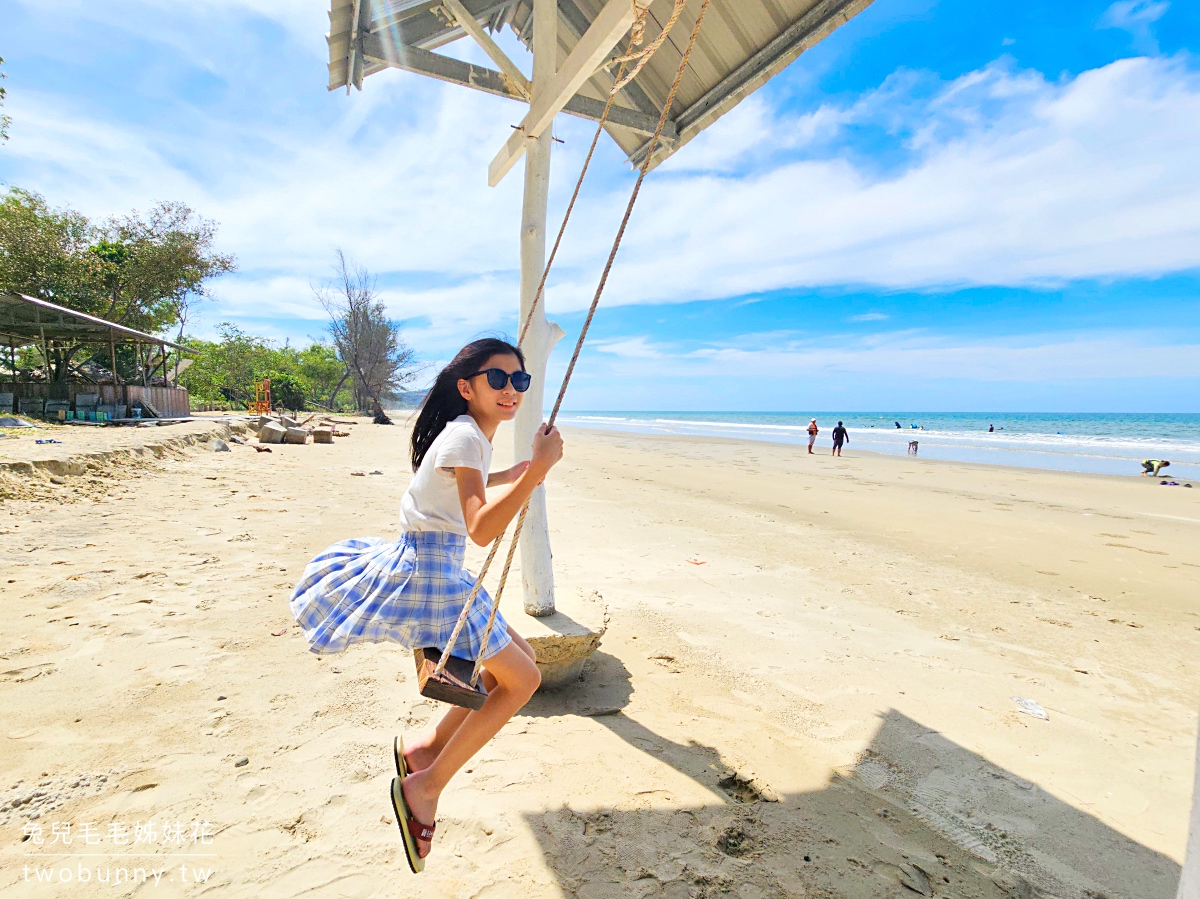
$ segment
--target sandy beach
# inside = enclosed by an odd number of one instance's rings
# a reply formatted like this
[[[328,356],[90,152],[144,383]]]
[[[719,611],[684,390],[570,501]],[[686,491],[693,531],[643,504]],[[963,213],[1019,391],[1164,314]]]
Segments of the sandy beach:
[[[597,595],[608,607],[610,626],[579,684],[536,697],[448,789],[426,874],[409,874],[387,797],[393,734],[426,724],[439,708],[417,695],[411,655],[395,646],[360,646],[325,660],[311,655],[286,606],[293,584],[312,555],[340,538],[396,535],[398,502],[409,480],[406,429],[362,422],[332,445],[212,452],[197,438],[149,452],[122,446],[137,465],[9,471],[0,516],[5,563],[0,571],[0,894],[16,896],[166,895],[364,897],[847,897],[1171,899],[1188,830],[1200,676],[1200,490],[1162,489],[1151,479],[1072,474],[849,453],[838,459],[765,443],[566,430],[567,454],[548,485],[558,593],[566,599]],[[117,869],[164,872],[144,886],[110,883]],[[520,590],[511,592],[504,613],[521,630]],[[72,822],[72,843],[51,839],[52,822]],[[500,434],[494,466],[510,464],[509,439]],[[1034,702],[1046,719],[1024,713],[1014,697]]]

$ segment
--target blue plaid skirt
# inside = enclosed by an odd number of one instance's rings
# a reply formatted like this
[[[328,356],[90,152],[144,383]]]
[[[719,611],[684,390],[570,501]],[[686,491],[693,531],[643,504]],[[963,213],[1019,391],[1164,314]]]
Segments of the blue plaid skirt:
[[[390,641],[410,649],[432,647],[444,651],[458,617],[475,584],[475,578],[463,568],[466,537],[446,532],[406,532],[398,542],[389,543],[377,538],[351,539],[334,544],[309,563],[290,600],[291,611],[304,631],[312,653],[339,653],[352,643]],[[481,589],[451,653],[471,660],[492,657],[512,641],[504,617],[498,614],[486,646],[482,645],[492,599]]]

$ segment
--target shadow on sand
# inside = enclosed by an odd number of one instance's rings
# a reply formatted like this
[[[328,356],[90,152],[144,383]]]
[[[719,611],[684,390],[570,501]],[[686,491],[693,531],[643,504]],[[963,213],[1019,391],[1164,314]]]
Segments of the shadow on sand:
[[[712,804],[665,808],[557,809],[527,819],[564,894],[582,899],[715,896],[871,899],[921,895],[959,899],[1173,899],[1180,867],[1172,860],[1132,840],[1093,817],[894,710],[881,715],[876,734],[847,777],[835,776],[819,791],[777,796],[763,785],[734,774],[713,747],[670,741],[622,712],[633,692],[630,674],[619,658],[599,651],[581,684],[536,697],[523,712],[533,716],[587,715],[628,744],[695,781],[713,794]]]

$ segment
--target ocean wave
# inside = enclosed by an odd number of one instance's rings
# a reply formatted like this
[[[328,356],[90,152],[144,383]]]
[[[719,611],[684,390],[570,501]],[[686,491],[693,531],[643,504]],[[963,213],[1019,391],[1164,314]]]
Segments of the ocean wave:
[[[906,444],[912,439],[945,446],[960,445],[983,449],[1017,449],[1054,451],[1085,450],[1126,450],[1138,453],[1168,450],[1177,454],[1196,454],[1200,459],[1200,441],[1166,437],[1137,437],[1110,435],[1083,435],[1009,431],[986,432],[949,430],[930,428],[876,428],[849,425],[848,429],[852,442],[855,436],[862,441]],[[763,432],[806,437],[807,424],[788,425],[763,422],[736,422],[707,419],[642,418],[592,415],[572,415],[564,422],[619,422],[635,426],[669,428],[700,432],[711,431],[749,433]],[[830,428],[828,424],[821,429],[822,438],[828,438]]]
[[[861,421],[847,425],[851,447],[889,454],[904,453],[910,440],[918,440],[922,450],[939,458],[1056,469],[1127,472],[1144,458],[1168,458],[1189,470],[1200,466],[1200,440],[1195,439],[1196,426],[1191,415],[1180,426],[1187,436],[1139,436],[1129,433],[1055,433],[1025,429],[1038,422],[1025,419],[1018,426],[990,432],[980,430],[987,419],[966,419],[971,430],[945,427],[903,428],[862,426]],[[749,416],[739,415],[735,422],[711,415],[700,418],[685,418],[657,413],[630,413],[626,415],[575,414],[563,417],[564,423],[629,431],[748,438],[792,445],[806,441],[807,417],[797,416],[797,423],[746,420]],[[1076,420],[1057,415],[1047,427],[1110,428],[1115,430],[1150,429],[1155,423],[1129,416],[1114,416],[1111,420],[1080,415]],[[833,417],[826,415],[819,440],[828,447]],[[763,417],[787,417],[766,412]],[[856,416],[847,414],[843,420],[853,420]],[[923,416],[927,422],[939,416]]]

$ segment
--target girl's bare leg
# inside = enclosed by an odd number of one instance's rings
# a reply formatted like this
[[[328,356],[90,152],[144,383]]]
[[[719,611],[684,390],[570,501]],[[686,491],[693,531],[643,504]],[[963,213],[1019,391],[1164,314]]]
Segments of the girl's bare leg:
[[[405,740],[405,760],[411,774],[429,767],[448,741],[459,728],[471,710],[456,706],[452,706],[435,726],[416,737],[410,742]],[[535,659],[535,652],[525,639],[509,626],[508,632],[514,643],[531,659]],[[484,688],[490,693],[496,684],[496,680],[485,667],[481,675]]]
[[[403,783],[404,795],[414,816],[420,821],[432,824],[435,820],[439,797],[454,774],[490,740],[531,697],[540,684],[540,673],[531,657],[515,641],[487,660],[488,668],[496,682],[483,707],[465,716],[432,763],[426,768],[409,776]],[[418,840],[419,853],[423,857],[429,852],[429,843]]]

